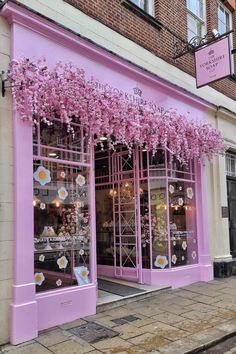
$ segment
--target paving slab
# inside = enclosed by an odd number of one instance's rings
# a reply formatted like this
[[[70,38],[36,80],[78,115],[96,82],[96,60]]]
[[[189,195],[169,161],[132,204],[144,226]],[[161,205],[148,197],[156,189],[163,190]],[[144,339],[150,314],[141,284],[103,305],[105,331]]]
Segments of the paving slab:
[[[49,347],[50,351],[50,353],[59,354],[82,354],[90,352],[95,349],[90,345],[88,344],[82,344],[72,339],[69,340]],[[36,352],[35,352],[31,354],[40,354]]]

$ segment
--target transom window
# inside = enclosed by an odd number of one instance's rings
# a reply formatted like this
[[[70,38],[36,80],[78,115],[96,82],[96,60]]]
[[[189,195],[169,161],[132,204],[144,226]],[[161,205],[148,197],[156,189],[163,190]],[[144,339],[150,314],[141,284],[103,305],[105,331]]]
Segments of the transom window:
[[[190,40],[194,37],[197,36],[202,37],[203,35],[205,25],[204,20],[204,0],[187,0],[187,11],[188,9],[187,18],[187,26],[188,40]]]
[[[227,153],[226,156],[226,175],[232,177],[236,177],[236,154],[231,153]]]
[[[153,0],[130,0],[130,1],[143,10],[151,15],[153,15]]]

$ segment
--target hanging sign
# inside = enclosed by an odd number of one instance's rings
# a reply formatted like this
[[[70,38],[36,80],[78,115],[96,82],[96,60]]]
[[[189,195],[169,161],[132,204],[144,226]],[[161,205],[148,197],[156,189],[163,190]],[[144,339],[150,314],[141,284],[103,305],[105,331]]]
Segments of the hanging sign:
[[[231,75],[231,71],[231,59],[230,61],[231,55],[230,50],[229,37],[226,37],[213,43],[200,49],[195,52],[195,63],[196,79],[196,83],[197,89],[210,83],[224,78]]]

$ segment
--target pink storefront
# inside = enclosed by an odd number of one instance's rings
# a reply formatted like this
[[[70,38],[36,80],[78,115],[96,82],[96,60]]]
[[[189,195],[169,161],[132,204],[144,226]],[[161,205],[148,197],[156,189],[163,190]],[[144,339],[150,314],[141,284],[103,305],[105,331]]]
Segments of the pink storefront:
[[[74,119],[72,125],[74,132],[73,138],[59,120],[55,118],[52,127],[42,122],[33,128],[31,123],[19,119],[19,115],[15,110],[13,118],[14,130],[15,229],[13,297],[11,307],[11,341],[15,344],[36,337],[40,330],[96,313],[97,285],[97,275],[104,275],[146,284],[179,287],[195,282],[212,280],[213,275],[208,243],[205,180],[204,166],[191,160],[185,168],[175,158],[171,160],[170,151],[160,148],[154,153],[147,151],[145,144],[141,147],[134,146],[131,152],[123,145],[117,146],[115,151],[108,150],[105,136],[103,140],[103,147],[89,147],[79,120]],[[54,66],[58,61],[65,62],[71,61],[75,65],[84,69],[88,77],[94,76],[99,90],[107,83],[112,90],[121,94],[125,100],[138,104],[147,101],[153,109],[161,111],[175,107],[179,113],[188,114],[192,118],[202,120],[208,108],[206,104],[163,81],[66,30],[10,2],[2,8],[1,13],[11,23],[11,59],[29,58],[36,61],[44,55],[49,66]]]

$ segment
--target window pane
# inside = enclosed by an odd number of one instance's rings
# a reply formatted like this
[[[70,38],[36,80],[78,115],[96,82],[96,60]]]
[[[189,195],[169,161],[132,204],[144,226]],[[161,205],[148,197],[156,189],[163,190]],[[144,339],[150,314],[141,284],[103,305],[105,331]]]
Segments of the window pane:
[[[97,241],[97,263],[103,265],[114,265],[114,233],[113,210],[113,196],[115,199],[118,190],[113,190],[111,185],[107,190],[107,186],[96,186],[96,227],[97,231],[96,235]]]
[[[166,184],[165,180],[156,180],[150,182],[150,193],[151,215],[151,223],[152,241],[153,263],[153,269],[163,269],[169,267],[168,252],[168,242],[167,219],[166,191]]]
[[[140,198],[140,211],[141,229],[141,233],[142,253],[142,264],[143,268],[150,268],[150,226],[149,213],[148,192],[148,182],[144,181],[140,183],[140,192],[139,190]]]
[[[197,16],[202,19],[203,19],[203,0],[187,0],[187,8]]]
[[[171,252],[171,266],[174,267],[198,263],[197,241],[196,228],[196,218],[195,195],[194,183],[178,181],[171,181],[168,188],[169,194],[169,207]]]
[[[76,285],[82,285],[89,282],[89,262],[90,246],[89,207],[88,203],[89,199],[88,190],[88,172],[87,168],[81,167],[73,167],[65,163],[63,163],[36,160],[34,163],[34,197],[33,201],[34,209],[34,238],[35,250],[34,255],[36,292]]]

